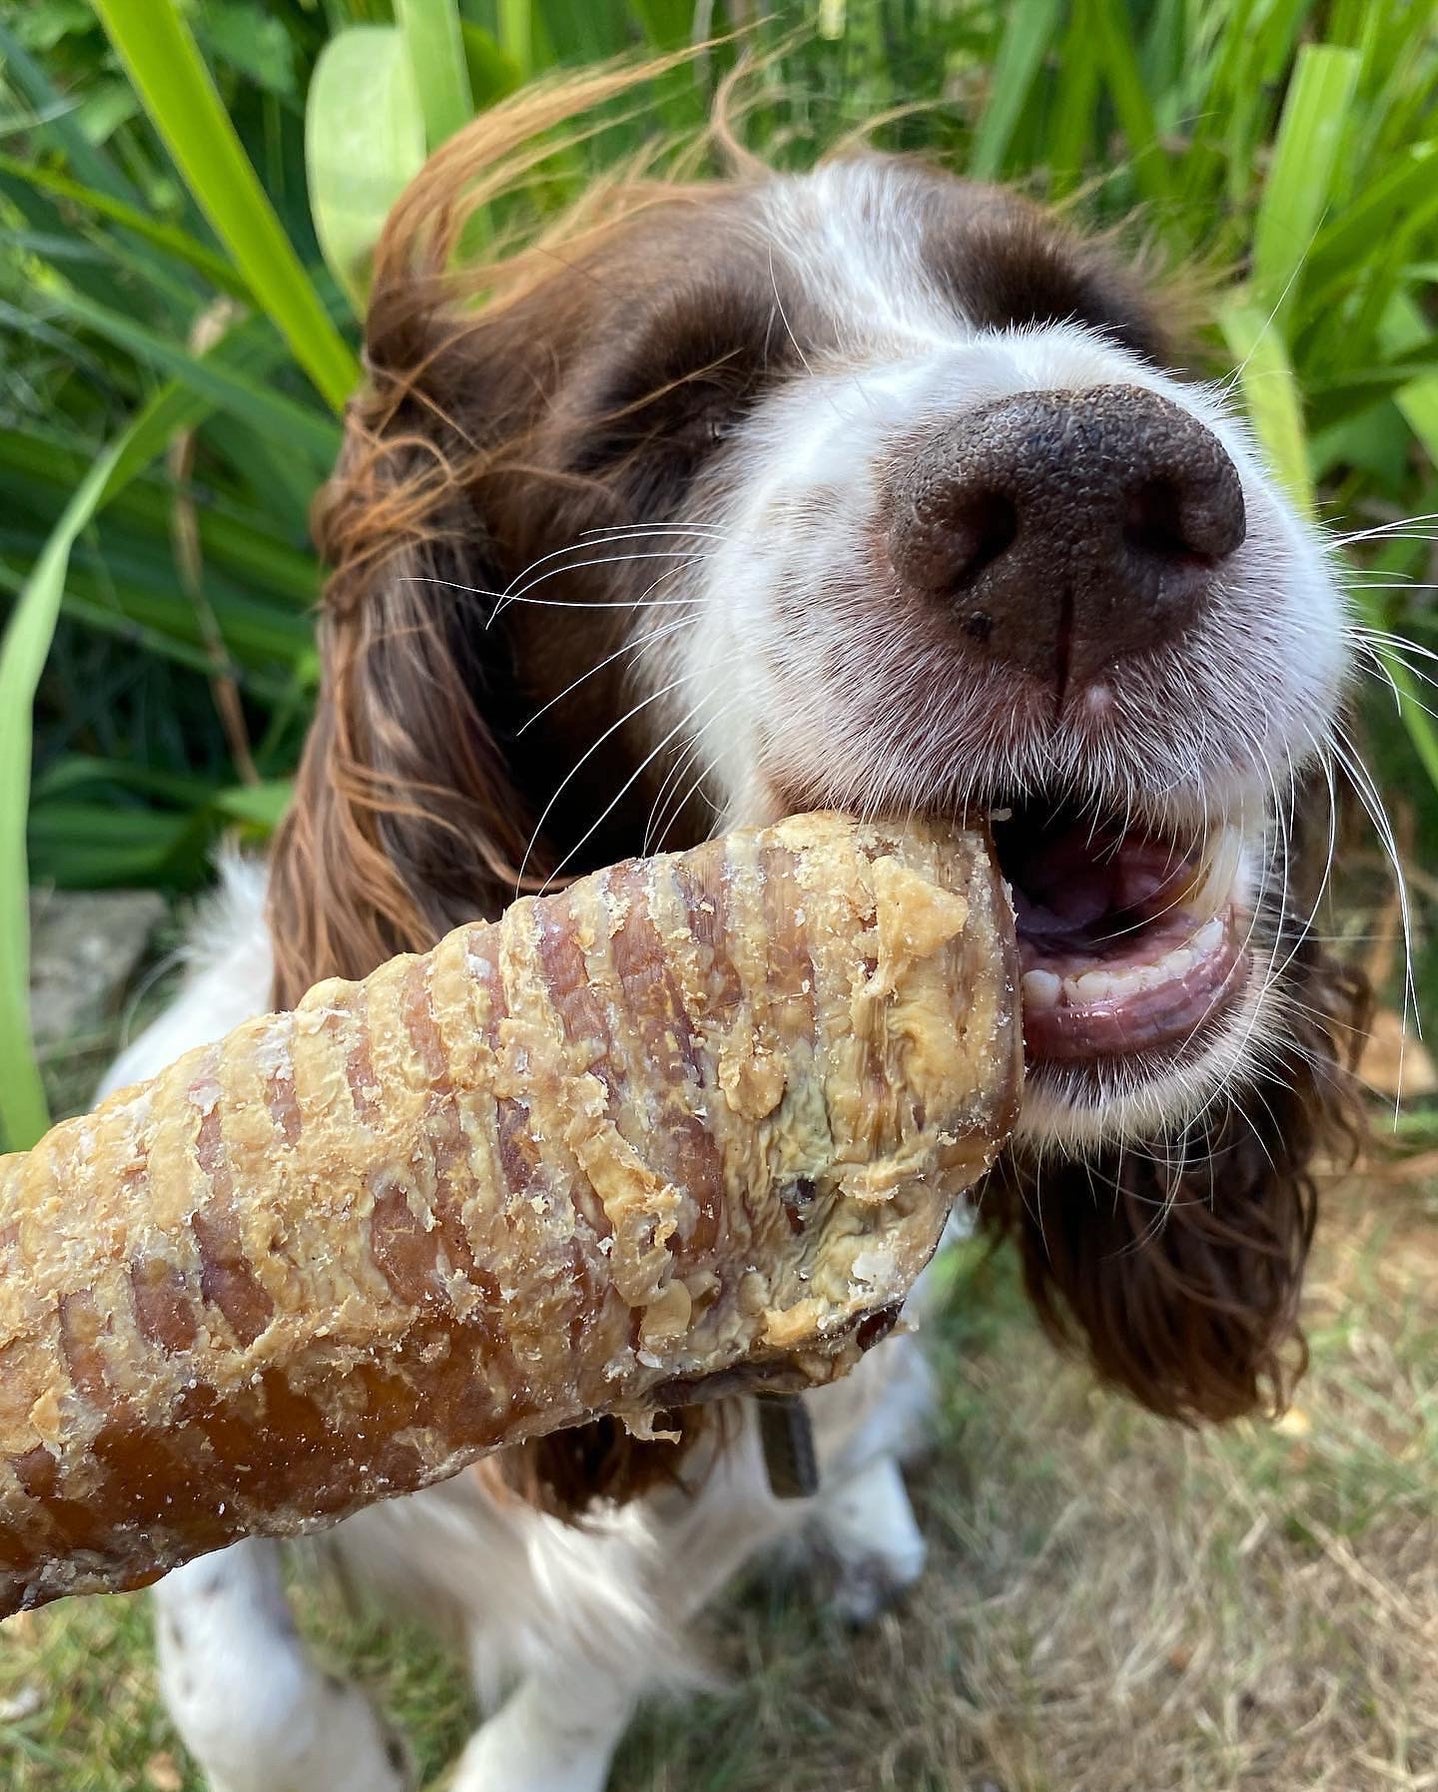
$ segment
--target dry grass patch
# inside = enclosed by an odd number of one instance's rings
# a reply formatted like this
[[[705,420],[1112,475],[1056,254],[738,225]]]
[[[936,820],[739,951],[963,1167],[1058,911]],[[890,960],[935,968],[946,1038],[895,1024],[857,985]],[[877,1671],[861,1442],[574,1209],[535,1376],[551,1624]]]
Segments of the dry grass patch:
[[[761,1571],[708,1624],[726,1689],[686,1706],[649,1712],[623,1747],[615,1792],[1225,1792],[1415,1792],[1438,1784],[1438,1189],[1379,1177],[1334,1193],[1309,1294],[1315,1363],[1298,1408],[1277,1426],[1243,1426],[1221,1435],[1184,1435],[1094,1391],[1080,1367],[1058,1363],[1027,1322],[1006,1261],[965,1265],[940,1346],[947,1390],[938,1449],[913,1479],[933,1553],[931,1571],[906,1608],[856,1640],[825,1619],[807,1589]],[[153,1699],[144,1604],[118,1599],[68,1604],[0,1631],[0,1784],[17,1792],[199,1791]],[[358,1669],[411,1732],[429,1772],[441,1775],[471,1720],[462,1676],[422,1637],[354,1623],[333,1591],[307,1591],[302,1618],[328,1652]]]

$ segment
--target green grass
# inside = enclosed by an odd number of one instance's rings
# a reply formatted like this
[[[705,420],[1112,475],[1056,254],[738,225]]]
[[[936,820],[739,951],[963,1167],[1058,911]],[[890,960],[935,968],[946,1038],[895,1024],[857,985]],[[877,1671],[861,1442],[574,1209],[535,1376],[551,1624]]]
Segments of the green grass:
[[[103,0],[93,14],[69,0],[0,0],[0,329],[1,622],[9,625],[0,678],[0,963],[0,1106],[11,1143],[30,1139],[43,1119],[23,1017],[25,880],[193,888],[247,778],[283,793],[315,692],[307,609],[319,581],[306,541],[307,503],[334,454],[334,410],[352,383],[369,252],[386,208],[423,153],[523,78],[617,53],[673,50],[689,40],[689,0],[193,0]],[[798,166],[866,118],[894,112],[875,140],[1045,193],[1218,277],[1220,293],[1204,353],[1214,370],[1240,363],[1239,392],[1278,471],[1301,501],[1352,528],[1438,511],[1438,350],[1431,324],[1438,262],[1438,37],[1428,0],[833,0],[817,11],[781,7],[771,32],[746,40],[771,57],[745,131],[777,163]],[[727,40],[692,65],[673,68],[525,191],[496,202],[489,223],[521,237],[568,201],[594,168],[698,129],[742,46]],[[1364,708],[1366,743],[1385,793],[1412,814],[1417,840],[1438,838],[1438,740],[1417,675],[1389,653],[1401,714],[1375,672]],[[1429,530],[1415,528],[1354,552],[1363,620],[1437,649]],[[184,397],[172,425],[74,532],[73,492],[160,392]],[[204,546],[196,576],[176,577],[169,518],[180,503],[195,507]],[[222,726],[212,694],[219,681],[239,692],[245,738]],[[179,429],[192,442],[179,488],[165,452]],[[1418,966],[1425,993],[1438,989],[1438,956]],[[720,0],[714,30],[736,22]]]

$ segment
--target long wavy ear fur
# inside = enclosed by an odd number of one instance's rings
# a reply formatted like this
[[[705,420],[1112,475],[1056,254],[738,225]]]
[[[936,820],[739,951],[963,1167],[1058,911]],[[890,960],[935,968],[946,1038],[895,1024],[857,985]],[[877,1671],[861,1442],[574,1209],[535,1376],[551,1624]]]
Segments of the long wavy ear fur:
[[[504,583],[504,553],[493,532],[492,492],[503,498],[507,466],[521,460],[543,391],[513,306],[551,266],[541,248],[480,267],[461,265],[466,218],[493,191],[527,176],[556,146],[535,147],[537,135],[632,86],[652,71],[630,67],[540,86],[484,115],[432,159],[396,208],[379,249],[366,335],[367,388],[350,405],[339,466],[314,506],[314,536],[330,569],[320,626],[322,688],[290,811],[273,847],[269,902],[277,1005],[292,1006],[309,986],[326,976],[362,977],[399,951],[425,949],[462,920],[497,916],[517,892],[527,851],[531,873],[547,869],[530,848],[535,807],[507,743],[516,671],[504,629],[488,627],[493,593]],[[674,1477],[697,1419],[677,1414],[678,1443],[637,1441],[618,1426],[592,1427],[505,1453],[489,1470],[534,1503],[570,1517],[598,1498],[627,1499]],[[574,229],[596,231],[645,199],[641,186],[592,190]]]
[[[498,912],[513,893],[528,834],[526,804],[483,712],[485,686],[504,672],[481,660],[453,585],[487,584],[482,544],[453,545],[427,515],[428,537],[408,542],[398,530],[384,560],[364,564],[360,536],[385,526],[378,519],[401,504],[403,447],[353,440],[317,511],[317,537],[336,564],[320,629],[323,675],[320,703],[299,771],[295,802],[275,844],[270,899],[278,1003],[290,1006],[311,983],[325,976],[361,977],[398,951],[424,949],[459,921]]]
[[[978,1210],[981,1225],[1018,1243],[1027,1292],[1046,1330],[1060,1343],[1084,1350],[1099,1376],[1164,1417],[1195,1423],[1281,1409],[1307,1362],[1298,1309],[1302,1276],[1317,1217],[1316,1154],[1355,1152],[1364,1123],[1348,1065],[1366,1024],[1367,994],[1363,979],[1306,940],[1285,972],[1290,1015],[1276,1060],[1259,1080],[1218,1100],[1211,1119],[1183,1141],[1161,1140],[1111,1149],[1085,1161],[1006,1164],[984,1188]]]

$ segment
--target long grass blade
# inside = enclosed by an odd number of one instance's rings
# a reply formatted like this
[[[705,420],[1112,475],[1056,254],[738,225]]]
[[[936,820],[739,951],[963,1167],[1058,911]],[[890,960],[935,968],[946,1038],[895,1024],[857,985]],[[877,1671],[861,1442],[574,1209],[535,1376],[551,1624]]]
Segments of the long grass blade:
[[[28,987],[29,946],[27,821],[33,703],[60,609],[71,549],[110,491],[164,449],[180,409],[173,394],[163,392],[97,460],[73,496],[24,587],[0,642],[0,1133],[9,1149],[27,1149],[49,1124],[46,1098],[31,1044]]]
[[[1251,303],[1232,302],[1222,308],[1219,322],[1226,342],[1237,363],[1239,381],[1249,418],[1275,472],[1304,513],[1311,514],[1314,503],[1300,393],[1281,333],[1272,316]]]
[[[0,172],[25,182],[54,197],[73,202],[139,236],[152,247],[192,268],[218,289],[237,297],[248,297],[248,288],[229,262],[182,230],[152,219],[136,207],[100,189],[89,187],[49,167],[0,153]]]
[[[53,299],[57,309],[135,355],[138,359],[189,388],[209,404],[230,412],[258,430],[274,432],[279,440],[302,447],[320,470],[333,463],[339,444],[339,429],[331,419],[267,388],[212,357],[193,355],[182,346],[130,318],[77,296],[58,295]]]
[[[504,51],[519,69],[522,79],[529,79],[536,71],[534,18],[533,14],[534,0],[496,0],[499,41]]]
[[[396,0],[396,23],[406,45],[423,113],[429,148],[436,149],[470,121],[474,111],[459,12],[454,0]]]
[[[110,157],[90,143],[65,98],[49,80],[40,64],[28,53],[11,26],[0,17],[0,51],[6,82],[26,99],[41,122],[36,133],[42,141],[49,140],[63,152],[70,167],[86,185],[124,202],[137,203],[141,197]]]
[[[1271,165],[1254,227],[1252,291],[1253,303],[1282,317],[1294,301],[1294,276],[1309,251],[1331,194],[1360,65],[1359,52],[1330,46],[1307,46],[1299,52],[1294,79],[1283,110]]]
[[[93,0],[101,21],[125,64],[148,113],[190,189],[247,282],[253,303],[271,317],[298,361],[334,410],[339,411],[359,380],[358,362],[339,334],[283,230],[247,158],[196,45],[173,0]]]
[[[1053,39],[1059,16],[1059,0],[1017,0],[1007,11],[1007,22],[996,59],[988,101],[974,143],[968,171],[977,179],[994,179],[1002,171],[1011,142],[1041,66],[1045,51]]]
[[[1161,144],[1158,124],[1133,40],[1128,9],[1101,1],[1092,10],[1093,24],[1100,48],[1108,89],[1127,140],[1135,179],[1144,197],[1151,200],[1166,200],[1170,190],[1169,168]]]

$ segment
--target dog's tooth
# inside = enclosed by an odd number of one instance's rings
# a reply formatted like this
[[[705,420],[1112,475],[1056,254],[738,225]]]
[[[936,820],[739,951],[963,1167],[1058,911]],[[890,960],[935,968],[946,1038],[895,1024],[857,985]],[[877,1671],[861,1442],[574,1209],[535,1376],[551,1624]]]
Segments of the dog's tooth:
[[[1228,904],[1236,882],[1243,852],[1243,837],[1240,830],[1228,824],[1214,830],[1205,845],[1204,860],[1185,901],[1199,915],[1216,916]]]
[[[1109,999],[1116,993],[1116,985],[1120,980],[1108,971],[1097,970],[1084,973],[1075,979],[1065,979],[1064,987],[1072,1000],[1080,1005],[1086,1005]]]
[[[1218,949],[1224,940],[1227,930],[1224,918],[1219,914],[1215,914],[1198,930],[1189,943],[1189,950],[1198,957],[1205,957]]]
[[[1063,987],[1063,980],[1052,972],[1041,968],[1036,968],[1026,972],[1021,981],[1021,990],[1024,1007],[1033,1011],[1047,1010],[1058,1006]]]

